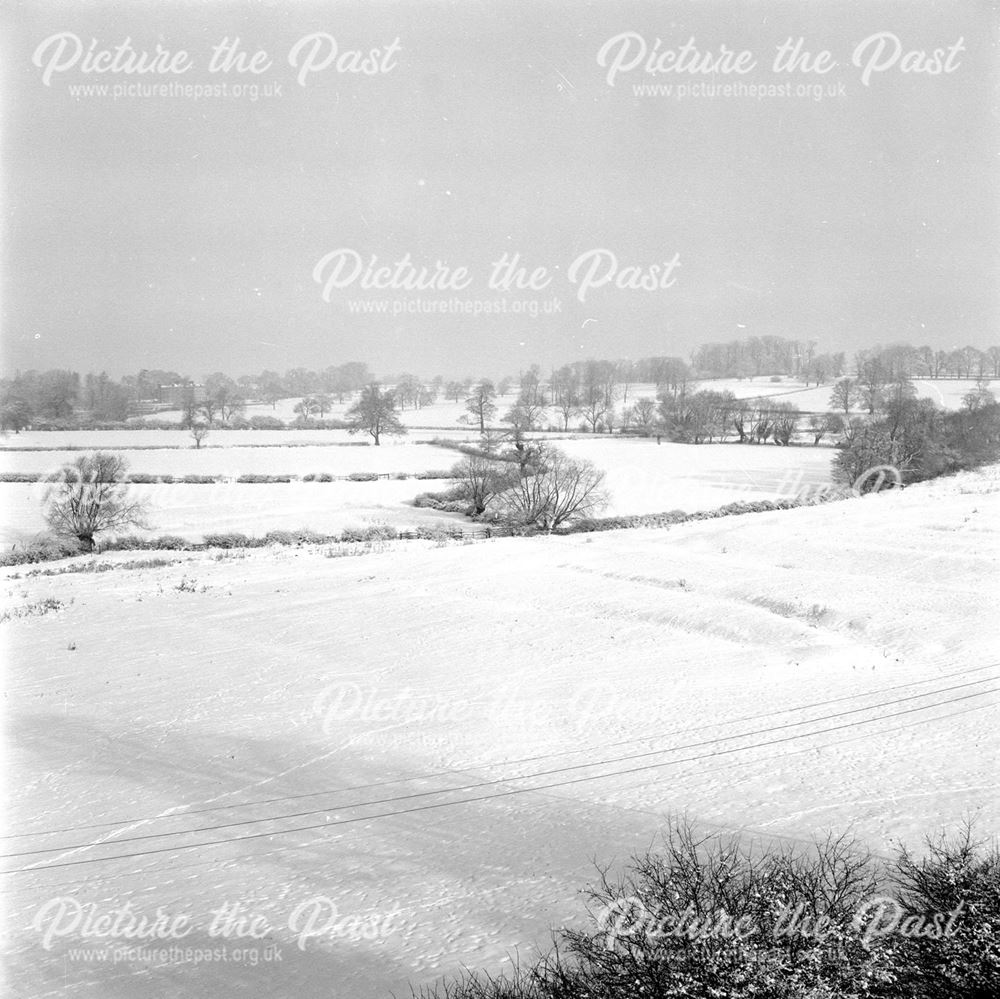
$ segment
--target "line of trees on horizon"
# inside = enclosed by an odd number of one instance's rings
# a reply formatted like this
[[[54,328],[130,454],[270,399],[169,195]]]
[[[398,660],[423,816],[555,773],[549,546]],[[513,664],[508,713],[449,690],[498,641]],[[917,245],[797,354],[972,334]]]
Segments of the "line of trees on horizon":
[[[588,429],[612,431],[633,420],[641,425],[651,422],[647,400],[628,401],[632,385],[651,384],[676,395],[693,382],[715,379],[794,378],[809,386],[852,379],[855,393],[871,392],[871,384],[918,378],[957,378],[987,380],[1000,377],[1000,345],[981,350],[972,346],[946,351],[900,343],[859,351],[849,358],[846,353],[817,353],[815,343],[767,336],[700,345],[687,360],[672,355],[630,359],[576,361],[545,373],[538,364],[496,381],[482,378],[449,379],[439,374],[429,379],[407,372],[378,379],[365,362],[349,362],[319,370],[296,367],[281,374],[271,370],[235,377],[216,371],[198,380],[173,370],[145,369],[116,381],[104,372],[84,374],[64,369],[19,372],[0,380],[0,421],[4,430],[19,430],[33,425],[70,427],[79,422],[116,423],[166,410],[181,410],[183,424],[224,425],[241,418],[248,404],[275,406],[283,398],[301,398],[295,414],[303,422],[325,417],[335,402],[341,404],[372,383],[391,384],[398,407],[419,409],[443,397],[458,403],[478,394],[479,401],[470,413],[482,430],[495,413],[494,399],[517,389],[518,422],[534,423],[541,409],[552,410],[564,430],[578,417]]]

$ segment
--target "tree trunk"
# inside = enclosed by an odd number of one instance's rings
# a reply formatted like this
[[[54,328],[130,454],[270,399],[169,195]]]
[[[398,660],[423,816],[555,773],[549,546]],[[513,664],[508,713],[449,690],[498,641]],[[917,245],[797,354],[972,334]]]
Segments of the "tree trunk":
[[[83,548],[84,552],[91,553],[94,549],[94,542],[93,535],[83,534],[77,536],[82,548]]]

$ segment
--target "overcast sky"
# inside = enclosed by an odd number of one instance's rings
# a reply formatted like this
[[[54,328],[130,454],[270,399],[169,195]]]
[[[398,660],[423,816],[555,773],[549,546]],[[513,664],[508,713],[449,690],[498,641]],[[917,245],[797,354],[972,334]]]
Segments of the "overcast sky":
[[[63,367],[120,374],[147,367],[239,373],[365,360],[381,373],[504,374],[535,360],[545,365],[593,356],[687,355],[698,342],[768,334],[818,341],[821,349],[847,349],[900,339],[944,347],[998,343],[997,11],[988,0],[911,3],[583,3],[254,3],[60,4],[4,4],[3,369]],[[423,301],[505,302],[508,312],[492,315],[350,314],[351,302],[381,299],[406,309],[415,292],[334,289],[326,302],[313,268],[338,248],[393,264],[408,253],[416,266],[467,267],[467,287],[458,293],[424,292]],[[750,50],[757,65],[748,73],[648,73],[626,68],[640,48],[677,49],[693,38],[700,53]],[[96,49],[186,50],[192,67],[179,73],[84,72],[69,35]],[[297,67],[288,62],[299,40],[316,32],[333,36],[345,70],[358,65],[349,50],[377,50],[372,75],[318,67],[297,81],[311,42],[298,47]],[[666,288],[616,288],[606,253],[582,302],[579,258],[593,249],[614,253],[617,277],[675,260]],[[260,97],[81,94],[79,85],[236,86],[253,81]],[[506,252],[549,272],[544,290],[490,290],[490,264]],[[211,49],[226,36],[272,60],[261,74],[209,73]],[[774,49],[791,36],[813,54],[827,49],[837,64],[825,74],[773,72]],[[604,44],[627,31],[634,37],[610,47],[623,64],[611,85],[598,57]],[[515,302],[558,299],[560,311],[535,318],[510,312]],[[755,93],[676,95],[680,84],[755,87]],[[760,93],[760,87],[822,87],[823,97]],[[936,74],[900,71],[934,63],[908,53],[943,49]],[[673,94],[636,95],[633,86],[672,84]]]

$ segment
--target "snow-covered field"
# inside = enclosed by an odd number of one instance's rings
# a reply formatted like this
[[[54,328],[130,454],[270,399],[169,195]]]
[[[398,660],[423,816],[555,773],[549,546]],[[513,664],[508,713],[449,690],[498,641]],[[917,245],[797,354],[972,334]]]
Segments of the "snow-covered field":
[[[167,449],[129,450],[121,452],[132,472],[177,476],[187,474],[239,475],[248,473],[300,475],[314,473],[345,475],[355,472],[393,473],[397,472],[410,474],[451,468],[459,457],[454,450],[425,445],[388,440],[381,446],[238,446],[177,450]],[[63,465],[80,457],[80,452],[60,450],[42,451],[0,451],[0,472],[44,472],[57,470]],[[94,449],[104,446],[99,433],[93,432],[84,437]]]
[[[123,568],[98,574],[32,575],[26,566],[2,571],[8,609],[60,600],[61,608],[2,625],[9,656],[6,739],[11,784],[20,790],[9,814],[4,864],[11,994],[36,997],[241,996],[299,999],[383,996],[466,965],[500,968],[517,947],[524,959],[548,945],[548,926],[582,919],[579,890],[592,875],[591,858],[614,862],[646,848],[667,814],[685,811],[707,828],[742,829],[792,842],[849,825],[878,852],[974,813],[987,836],[1000,828],[995,616],[1000,550],[1000,473],[994,468],[892,493],[823,506],[686,524],[671,529],[459,544],[402,543],[363,557],[328,558],[312,549],[255,550],[243,559],[177,552],[163,568],[126,568],[135,552],[99,557]],[[100,951],[101,941],[69,928],[75,903],[96,918],[129,904],[136,916],[187,916],[186,948],[277,944],[282,956],[251,967],[220,959],[155,961],[136,954],[102,962],[70,950]],[[235,905],[266,934],[261,940],[209,937],[213,911]],[[349,939],[354,917],[362,919],[371,939]]]
[[[557,442],[559,448],[575,458],[587,459],[606,472],[606,488],[611,498],[606,515],[626,515],[661,512],[679,509],[689,512],[712,509],[739,500],[789,498],[830,485],[833,449],[825,447],[785,447],[726,444],[697,446],[666,443],[658,445],[654,439],[577,439]]]
[[[336,533],[346,528],[384,523],[399,528],[440,525],[473,527],[471,521],[459,514],[446,514],[412,506],[411,500],[420,492],[440,489],[446,484],[438,480],[383,480],[376,482],[297,482],[286,484],[242,484],[229,482],[200,485],[176,484],[135,485],[130,495],[149,499],[151,529],[125,532],[148,536],[170,534],[197,540],[205,533],[231,530],[259,536],[270,530],[307,528],[326,533]],[[9,544],[27,541],[45,530],[42,499],[46,488],[45,483],[23,484],[1,483],[0,504],[3,519],[0,523],[0,543]]]
[[[831,410],[830,399],[833,383],[818,386],[786,377],[775,383],[767,375],[744,379],[709,379],[698,382],[698,388],[719,391],[730,391],[738,398],[772,397],[791,404],[803,412],[820,412]],[[913,383],[918,397],[932,398],[938,406],[948,409],[961,408],[963,396],[977,386],[976,379],[914,379]],[[640,384],[630,388],[630,396],[656,396],[655,385]],[[991,391],[1000,396],[1000,380],[994,380],[988,384]]]
[[[5,434],[0,453],[87,447],[121,448],[131,450],[147,448],[196,450],[190,433],[185,430],[144,430],[127,430],[24,431],[19,434]],[[351,434],[345,430],[321,430],[304,428],[275,430],[212,430],[202,445],[202,450],[214,451],[234,447],[313,446],[348,445],[354,448],[372,446],[370,438],[363,434]],[[402,438],[385,437],[379,447],[401,446],[441,436],[473,440],[479,435],[467,429],[456,428],[448,435],[436,430],[412,431]]]
[[[830,484],[832,451],[828,448],[727,445],[690,446],[643,440],[584,437],[555,443],[575,458],[587,458],[604,471],[610,500],[605,515],[707,510],[738,500],[786,498]],[[213,485],[161,484],[134,487],[135,494],[149,498],[154,533],[199,537],[206,532],[231,530],[262,534],[271,529],[308,527],[328,532],[375,521],[402,528],[431,523],[471,523],[457,514],[444,515],[411,506],[417,493],[446,489],[446,481],[409,479],[400,481],[267,484],[220,483]],[[426,445],[390,444],[379,447],[240,447],[212,450],[135,450],[123,452],[133,471],[157,474],[293,474],[448,470],[462,457],[458,451]],[[0,483],[0,544],[25,541],[45,528],[42,510],[46,484]],[[80,452],[0,452],[0,463],[6,471],[53,471]]]

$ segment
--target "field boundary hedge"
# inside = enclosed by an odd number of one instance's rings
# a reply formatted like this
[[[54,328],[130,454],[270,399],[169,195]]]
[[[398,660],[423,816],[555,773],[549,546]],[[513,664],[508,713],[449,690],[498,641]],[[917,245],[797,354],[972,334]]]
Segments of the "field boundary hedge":
[[[444,470],[427,470],[419,472],[352,472],[341,476],[330,473],[306,473],[301,475],[245,473],[237,476],[216,474],[212,475],[193,474],[177,475],[159,475],[152,473],[130,473],[119,481],[131,484],[155,485],[200,484],[286,484],[294,482],[372,482],[382,480],[436,480],[452,478],[451,472]],[[52,473],[0,472],[0,483],[35,483],[50,480]]]
[[[612,530],[668,527],[676,524],[753,513],[773,512],[818,505],[849,499],[854,495],[850,489],[832,488],[826,491],[810,496],[776,500],[737,501],[711,510],[689,513],[679,510],[662,513],[585,519],[557,530],[556,534],[588,533]]]
[[[201,551],[213,548],[261,548],[270,545],[297,546],[380,540],[482,540],[506,537],[535,537],[545,534],[497,522],[471,528],[457,523],[450,526],[445,525],[399,529],[386,525],[358,528],[346,528],[338,534],[325,534],[308,529],[268,531],[264,536],[249,536],[240,532],[215,532],[204,535],[204,540],[198,543],[172,534],[148,539],[131,535],[98,544],[96,553],[121,550],[170,550]],[[558,536],[626,529],[665,528],[684,523],[754,513],[775,512],[845,500],[854,496],[850,490],[832,490],[815,496],[792,499],[734,502],[713,510],[688,513],[678,510],[665,513],[587,519],[558,529],[551,533]],[[84,554],[74,540],[47,536],[22,546],[15,545],[0,554],[0,567],[48,561]]]
[[[77,444],[45,446],[35,445],[0,446],[0,452],[92,451],[96,450],[113,451],[144,451],[151,450],[196,451],[221,450],[230,451],[241,448],[296,448],[319,447],[366,447],[375,446],[363,441],[304,441],[298,442],[263,443],[251,442],[232,444],[204,444],[199,448],[186,444],[133,444],[81,445]]]

